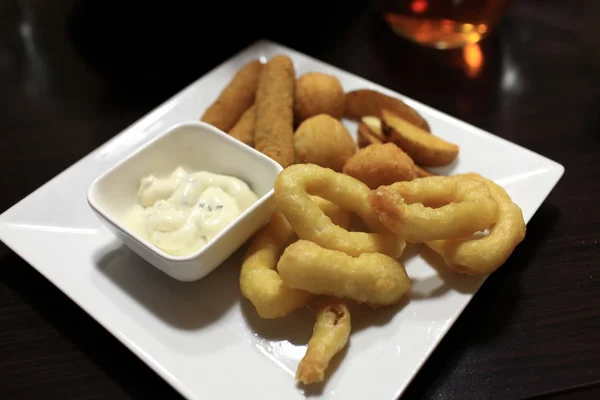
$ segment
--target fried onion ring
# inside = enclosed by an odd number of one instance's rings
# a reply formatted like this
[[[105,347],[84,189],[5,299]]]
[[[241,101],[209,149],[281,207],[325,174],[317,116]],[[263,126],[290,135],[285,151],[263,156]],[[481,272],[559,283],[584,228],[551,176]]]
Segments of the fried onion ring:
[[[366,185],[354,178],[313,164],[297,164],[284,169],[278,176],[275,183],[275,198],[279,209],[290,223],[300,239],[310,240],[327,249],[338,250],[353,256],[357,256],[363,253],[382,253],[394,257],[400,256],[405,246],[404,240],[393,235],[378,221],[376,216],[372,213],[367,200],[369,189]],[[351,232],[335,224],[311,201],[308,193],[322,197],[331,201],[343,209],[351,211],[358,215],[374,233],[356,232]]]
[[[299,364],[296,373],[296,379],[303,384],[311,384],[322,382],[325,377],[325,372],[331,360],[347,345],[351,329],[351,317],[347,305],[333,298],[327,303],[320,305],[316,310],[317,314],[311,338],[308,343],[307,350]]]
[[[410,280],[401,262],[393,258],[380,253],[364,253],[356,257],[351,256],[341,251],[325,249],[310,241],[304,240],[299,240],[286,248],[278,262],[277,269],[284,284],[290,288],[302,290],[319,295],[328,295],[341,298],[345,298],[376,306],[381,305],[390,305],[398,302],[410,289]]]
[[[375,213],[383,225],[393,232],[413,243],[437,240],[461,238],[469,236],[478,231],[483,231],[493,225],[498,217],[498,205],[486,184],[480,181],[452,176],[432,176],[405,182],[398,182],[388,186],[382,186],[372,192],[369,196],[369,201]]]
[[[279,211],[275,211],[269,222],[257,235],[251,244],[244,257],[239,280],[242,295],[252,303],[260,317],[267,319],[281,318],[300,308],[304,307],[313,295],[300,290],[291,289],[285,286],[275,269],[278,259],[285,247],[296,239],[296,235],[290,224]],[[350,226],[351,214],[347,211],[341,209],[334,204],[318,197],[312,197],[312,201],[327,215],[340,226]]]
[[[515,204],[507,193],[502,187],[490,180],[485,178],[478,174],[473,173],[456,176],[466,180],[472,180],[485,183],[488,187],[493,197],[499,206],[498,220],[485,236],[448,240],[429,241],[424,244],[441,255],[449,267],[458,272],[470,275],[483,275],[491,273],[504,264],[516,247],[525,238],[526,227],[521,208]]]

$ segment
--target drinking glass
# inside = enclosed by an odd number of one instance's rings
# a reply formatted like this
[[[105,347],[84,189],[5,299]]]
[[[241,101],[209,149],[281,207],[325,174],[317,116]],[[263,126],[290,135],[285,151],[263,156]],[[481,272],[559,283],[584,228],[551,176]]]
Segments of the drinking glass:
[[[425,46],[443,49],[460,47],[478,42],[489,34],[507,12],[513,0],[377,0],[377,5],[382,13],[386,22],[395,33],[403,37]]]

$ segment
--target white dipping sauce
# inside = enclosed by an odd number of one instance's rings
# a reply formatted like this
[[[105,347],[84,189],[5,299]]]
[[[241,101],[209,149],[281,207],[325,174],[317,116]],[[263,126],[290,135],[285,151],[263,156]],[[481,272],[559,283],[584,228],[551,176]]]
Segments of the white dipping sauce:
[[[151,175],[142,179],[138,192],[138,204],[134,205],[126,217],[126,224],[139,235],[170,255],[181,256],[193,253],[201,249],[212,239],[229,225],[258,199],[257,195],[251,191],[246,183],[237,178],[203,171],[191,173],[179,166],[169,177],[161,179]]]

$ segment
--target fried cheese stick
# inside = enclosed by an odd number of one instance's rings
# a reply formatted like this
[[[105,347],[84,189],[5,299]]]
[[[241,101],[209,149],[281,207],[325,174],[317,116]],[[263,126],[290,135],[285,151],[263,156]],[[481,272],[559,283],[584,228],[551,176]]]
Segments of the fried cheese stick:
[[[273,159],[285,168],[294,163],[295,157],[294,149],[293,128],[294,118],[293,107],[295,88],[295,71],[293,63],[289,57],[282,55],[274,56],[266,65],[260,77],[256,94],[256,101],[255,148],[259,151]]]
[[[253,146],[254,138],[254,132],[256,116],[255,110],[255,106],[253,105],[245,111],[240,118],[233,127],[228,131],[229,135],[235,138],[249,146]]]
[[[239,119],[242,114],[254,103],[257,88],[260,76],[264,66],[259,60],[255,60],[248,63],[238,71],[231,81],[222,91],[216,101],[209,106],[201,117],[201,121],[208,123],[226,132],[230,130]]]

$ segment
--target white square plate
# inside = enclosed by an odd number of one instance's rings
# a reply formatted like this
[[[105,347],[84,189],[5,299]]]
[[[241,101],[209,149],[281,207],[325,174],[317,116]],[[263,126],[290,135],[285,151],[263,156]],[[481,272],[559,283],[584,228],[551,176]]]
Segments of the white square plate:
[[[94,179],[169,126],[198,118],[240,67],[251,59],[284,53],[292,57],[298,75],[312,70],[337,75],[345,90],[371,88],[396,96],[401,96],[382,87],[276,44],[262,41],[251,46],[192,84],[102,146],[63,172],[0,216],[0,239],[53,283],[188,399],[236,398],[257,399],[297,399],[317,395],[327,399],[394,399],[399,396],[486,278],[459,277],[432,264],[436,258],[405,255],[406,268],[413,281],[413,299],[405,306],[374,313],[357,312],[352,315],[353,327],[350,345],[325,385],[308,391],[295,386],[294,373],[312,329],[313,317],[309,312],[300,312],[283,320],[261,321],[247,302],[240,299],[238,279],[241,250],[203,280],[190,284],[175,281],[149,265],[117,241],[98,221],[86,202],[87,189]],[[565,171],[555,162],[409,99],[403,98],[426,118],[435,134],[460,145],[461,153],[451,172],[476,171],[504,186],[523,212],[528,222]],[[356,124],[346,121],[348,128],[355,135]]]

